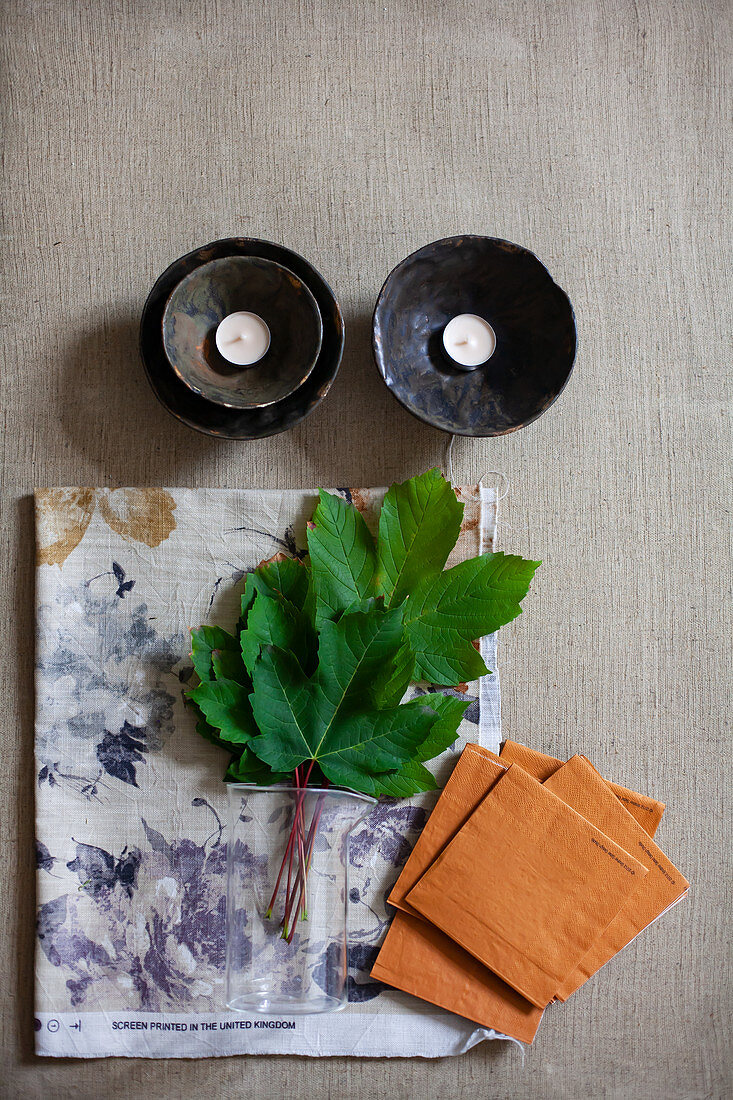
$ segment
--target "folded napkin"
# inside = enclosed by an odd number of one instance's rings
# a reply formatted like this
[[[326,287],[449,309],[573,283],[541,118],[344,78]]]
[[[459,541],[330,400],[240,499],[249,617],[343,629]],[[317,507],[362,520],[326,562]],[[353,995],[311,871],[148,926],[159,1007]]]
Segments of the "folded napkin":
[[[371,973],[376,978],[430,1002],[441,1006],[518,1040],[532,1043],[542,1016],[542,1011],[525,999],[447,936],[421,918],[407,901],[407,894],[472,813],[506,769],[494,753],[477,744],[469,744],[463,751],[436,805],[388,899],[398,909]]]
[[[556,992],[557,998],[564,1000],[651,923],[686,894],[689,883],[654,842],[635,818],[628,812],[588,761],[583,756],[574,756],[547,779],[543,785],[641,861],[648,872],[638,888],[581,960],[578,966],[565,980]]]
[[[684,896],[689,884],[651,838],[664,811],[664,803],[604,780],[585,757],[577,755],[566,763],[507,740],[498,755],[476,744],[467,745],[388,899],[398,910],[372,971],[373,977],[525,1042],[532,1042],[543,1014],[543,1004],[551,999],[564,1000],[649,924]],[[546,983],[534,1004],[498,975],[496,956],[516,968],[527,968],[527,939],[520,959],[511,944],[528,931],[525,910],[529,909],[542,971],[547,961],[545,930],[561,917],[562,900],[547,913],[547,892],[536,889],[538,877],[552,878],[552,886],[565,890],[545,862],[539,875],[523,835],[535,808],[520,807],[508,827],[480,827],[480,838],[454,866],[451,854],[514,783],[541,801],[549,794],[562,801],[563,812],[550,800],[557,815],[543,836],[543,848],[554,847],[555,836],[567,834],[567,827],[557,821],[569,817],[575,826],[579,815],[594,837],[604,873],[589,876],[590,894],[605,892],[609,859],[622,862],[637,884],[551,996]],[[503,910],[505,940],[481,934],[468,944],[472,930],[465,918],[468,894],[482,898],[481,920],[489,910],[495,915],[497,897]],[[491,863],[500,870],[491,880],[485,873]],[[558,968],[555,964],[552,982],[557,983]],[[563,925],[562,932],[566,938],[570,924]]]
[[[540,1009],[544,1008],[648,873],[643,865],[521,768],[513,764],[496,782],[489,793],[407,896],[409,904]]]
[[[406,898],[409,892],[475,810],[497,780],[508,770],[492,752],[476,744],[468,744],[462,753],[426,825],[417,840],[410,856],[388,898],[391,904],[414,916],[420,915]]]
[[[562,761],[507,739],[501,746],[500,755],[503,763],[508,764],[515,763],[543,783],[562,766]],[[665,807],[664,803],[630,790],[612,782],[606,781],[608,786],[616,797],[637,820],[649,835],[653,837],[661,820]]]
[[[371,973],[373,977],[417,997],[468,1018],[495,1032],[529,1043],[533,1041],[544,1011],[533,1005],[437,928],[423,920],[397,911]]]

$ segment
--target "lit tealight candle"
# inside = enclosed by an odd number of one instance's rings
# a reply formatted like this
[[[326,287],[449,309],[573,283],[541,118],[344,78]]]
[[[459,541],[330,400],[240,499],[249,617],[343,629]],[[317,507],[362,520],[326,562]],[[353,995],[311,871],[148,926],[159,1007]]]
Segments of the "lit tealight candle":
[[[462,314],[453,318],[446,326],[443,332],[443,342],[446,353],[459,369],[472,370],[486,362],[494,352],[496,345],[496,337],[492,326],[482,318],[473,314]]]
[[[223,357],[231,363],[240,366],[251,366],[260,360],[266,353],[270,345],[270,330],[265,321],[256,314],[245,311],[239,311],[226,316],[218,325],[215,336],[217,349]]]

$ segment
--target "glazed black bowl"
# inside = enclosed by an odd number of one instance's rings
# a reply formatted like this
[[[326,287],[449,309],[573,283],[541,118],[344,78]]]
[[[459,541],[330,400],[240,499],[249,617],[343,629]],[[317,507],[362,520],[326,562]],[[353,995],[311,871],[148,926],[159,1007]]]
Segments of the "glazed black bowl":
[[[263,407],[283,399],[303,384],[315,366],[321,348],[322,322],[315,298],[301,279],[281,264],[258,256],[230,255],[213,260],[193,270],[174,287],[166,304],[162,320],[162,335],[165,351],[174,370],[184,383],[201,396],[217,404],[240,409]],[[271,336],[270,346],[262,359],[251,366],[237,366],[228,362],[218,351],[215,336],[219,323],[229,314],[243,310],[254,312],[267,323]]]
[[[274,243],[251,238],[227,238],[197,249],[173,262],[157,279],[144,306],[140,328],[140,352],[147,378],[156,396],[170,413],[188,426],[205,434],[227,439],[250,440],[273,435],[290,429],[312,412],[327,394],[338,372],[344,345],[344,327],[340,309],[331,289],[316,269],[297,253]],[[166,303],[174,287],[191,272],[205,264],[224,256],[257,256],[275,261],[292,272],[307,286],[317,303],[322,323],[322,344],[316,364],[301,387],[284,399],[266,407],[250,409],[232,409],[209,401],[195,393],[178,377],[167,358],[162,339],[162,318]]]
[[[423,247],[406,258],[390,273],[378,297],[373,318],[373,351],[380,374],[395,397],[416,417],[444,431],[469,436],[490,436],[510,433],[534,421],[558,398],[570,375],[576,352],[576,327],[571,302],[533,252],[501,239],[470,235],[442,239]],[[465,313],[477,314],[490,323],[496,334],[496,349],[487,363],[469,372],[451,366],[442,345],[442,330],[452,317]]]

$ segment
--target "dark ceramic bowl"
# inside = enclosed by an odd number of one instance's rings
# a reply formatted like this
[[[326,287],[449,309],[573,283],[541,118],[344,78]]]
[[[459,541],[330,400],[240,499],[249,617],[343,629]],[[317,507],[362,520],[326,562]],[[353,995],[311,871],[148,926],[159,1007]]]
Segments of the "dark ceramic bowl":
[[[340,308],[329,286],[315,268],[295,252],[273,243],[252,238],[230,238],[214,242],[174,261],[157,279],[144,306],[140,329],[140,351],[146,375],[156,396],[169,412],[186,425],[205,434],[228,439],[250,440],[277,434],[291,428],[312,412],[327,394],[337,374],[343,350],[344,328]],[[273,261],[292,272],[309,290],[317,303],[322,325],[321,349],[313,369],[301,386],[289,396],[271,405],[248,409],[234,409],[208,401],[191,390],[174,371],[166,355],[162,337],[162,320],[165,306],[174,288],[194,270],[214,260],[232,256],[254,256]]]
[[[576,348],[575,320],[569,299],[533,253],[509,241],[479,236],[463,236],[441,239],[412,253],[390,273],[378,297],[373,318],[373,351],[380,374],[395,397],[416,417],[444,431],[469,436],[489,436],[510,433],[535,420],[557,399],[571,374]],[[488,362],[470,372],[452,367],[442,347],[442,330],[452,317],[465,313],[477,314],[490,323],[496,334],[496,349]]]
[[[322,343],[322,322],[315,298],[301,279],[282,265],[261,257],[232,255],[213,260],[195,269],[175,286],[167,302],[162,319],[162,335],[165,351],[174,370],[186,385],[207,400],[232,408],[245,409],[267,406],[285,398],[303,384],[315,366]],[[218,350],[215,337],[219,323],[231,313],[244,310],[254,312],[267,323],[271,336],[270,346],[262,359],[250,366],[237,366],[228,362]]]

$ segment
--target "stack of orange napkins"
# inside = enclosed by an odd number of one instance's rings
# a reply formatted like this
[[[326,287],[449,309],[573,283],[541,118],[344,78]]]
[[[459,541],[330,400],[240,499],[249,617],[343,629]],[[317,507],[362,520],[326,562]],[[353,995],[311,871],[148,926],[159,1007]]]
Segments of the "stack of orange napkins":
[[[520,1041],[532,1043],[547,1003],[565,1000],[647,926],[686,894],[689,884],[652,839],[664,812],[664,804],[604,780],[584,756],[576,755],[565,763],[507,740],[499,756],[473,743],[465,748],[388,900],[398,909],[372,971],[372,977]]]

